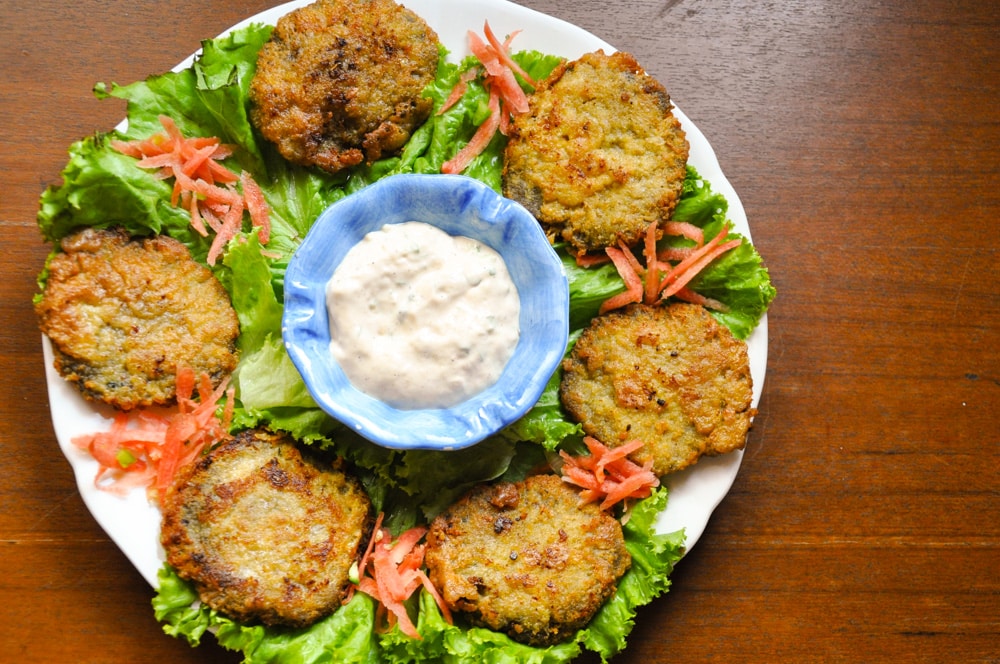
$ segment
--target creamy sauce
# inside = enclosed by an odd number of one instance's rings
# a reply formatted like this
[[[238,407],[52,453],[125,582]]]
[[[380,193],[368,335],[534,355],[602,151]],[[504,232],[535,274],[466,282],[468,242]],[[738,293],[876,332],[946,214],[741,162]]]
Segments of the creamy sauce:
[[[520,298],[500,254],[472,238],[451,236],[431,224],[416,221],[387,225],[368,234],[345,255],[326,288],[331,337],[331,351],[356,388],[399,409],[442,408],[453,406],[495,384],[518,343]]]

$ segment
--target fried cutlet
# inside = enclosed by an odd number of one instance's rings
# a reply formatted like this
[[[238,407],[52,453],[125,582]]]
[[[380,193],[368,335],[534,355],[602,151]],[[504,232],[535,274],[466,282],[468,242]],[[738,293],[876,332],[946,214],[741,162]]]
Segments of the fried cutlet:
[[[124,230],[85,229],[62,240],[61,251],[49,261],[46,288],[35,306],[41,329],[52,342],[58,373],[77,386],[86,398],[107,403],[122,410],[171,403],[175,398],[175,378],[178,367],[188,366],[198,374],[207,373],[216,385],[236,367],[239,322],[225,289],[209,269],[193,260],[184,244],[165,236],[132,239]]]
[[[632,457],[641,464],[652,458],[654,471],[660,476],[694,464],[700,456],[722,454],[743,448],[752,417],[752,383],[746,344],[721,325],[702,306],[680,303],[667,306],[634,305],[596,318],[582,333],[564,364],[559,398],[571,417],[582,424],[584,431],[612,448],[636,439],[644,441],[645,446]]]
[[[631,565],[620,523],[593,504],[580,505],[579,492],[554,475],[536,475],[518,483],[504,482],[476,487],[434,520],[428,532],[425,560],[432,581],[451,610],[464,614],[472,623],[510,635],[516,641],[541,646],[559,643],[584,626],[615,590],[618,581]]]
[[[275,144],[282,156],[293,163],[317,167],[332,173],[364,162],[368,163],[398,151],[429,115],[433,101],[422,96],[423,89],[434,80],[439,57],[437,35],[419,16],[390,0],[318,0],[279,19],[269,41],[261,48],[250,89],[251,119],[264,137]]]
[[[371,503],[358,481],[344,471],[301,452],[289,438],[260,430],[246,430],[182,471],[162,500],[163,519],[161,537],[169,565],[196,586],[201,602],[240,622],[303,627],[329,614],[339,606],[349,583],[349,570],[371,529]]]
[[[685,134],[673,113],[670,98],[662,84],[643,71],[632,56],[621,51],[608,55],[599,50],[558,66],[530,97],[530,111],[514,119],[512,136],[506,149],[503,182],[504,195],[523,204],[537,218],[553,241],[565,241],[574,255],[600,251],[621,241],[633,246],[649,224],[669,219],[681,194],[689,150]]]

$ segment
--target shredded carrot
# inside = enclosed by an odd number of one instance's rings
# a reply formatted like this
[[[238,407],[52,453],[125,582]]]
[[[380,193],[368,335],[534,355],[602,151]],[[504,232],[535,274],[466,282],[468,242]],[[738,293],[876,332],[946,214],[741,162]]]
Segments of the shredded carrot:
[[[242,171],[240,175],[240,181],[243,191],[245,204],[250,216],[252,226],[259,228],[259,239],[262,244],[267,244],[270,238],[270,213],[262,191],[248,171]]]
[[[640,275],[644,274],[644,269],[642,265],[626,244],[622,241],[618,241],[618,247],[624,258],[628,263],[632,270],[636,275]]]
[[[479,127],[471,139],[453,158],[442,165],[442,172],[448,174],[460,174],[476,156],[483,152],[492,139],[500,125],[500,105],[499,97],[491,92],[489,100],[489,107],[491,114]]]
[[[483,72],[475,68],[473,76],[464,75],[460,79],[441,108],[439,114],[450,108],[464,95],[468,83],[481,73],[484,86],[489,95],[490,117],[483,122],[468,143],[454,157],[443,164],[441,169],[442,173],[457,174],[465,170],[475,157],[484,151],[497,131],[509,136],[512,117],[529,111],[528,97],[517,80],[518,75],[529,86],[536,87],[537,83],[510,57],[510,44],[514,34],[501,43],[486,21],[484,25],[485,41],[472,31],[468,32],[469,48],[483,66]]]
[[[657,255],[658,262],[663,263],[674,263],[682,261],[692,254],[695,249],[692,247],[669,247],[658,250]]]
[[[657,229],[656,224],[652,223],[647,227],[644,244],[644,255],[646,262],[646,267],[645,284],[643,298],[644,302],[655,301],[658,292],[659,278],[659,263],[656,248],[656,243],[657,239],[656,234]]]
[[[706,308],[723,312],[730,311],[729,307],[719,300],[707,297],[685,287],[681,287],[674,295],[678,299],[691,303],[700,305]]]
[[[703,229],[689,222],[669,221],[664,224],[664,234],[682,236],[694,241],[699,248],[704,242],[704,233]]]
[[[121,153],[138,159],[137,166],[146,169],[157,169],[156,177],[162,179],[175,178],[170,203],[175,206],[180,204],[189,211],[191,225],[201,236],[207,236],[209,227],[216,233],[206,261],[213,266],[227,243],[241,230],[244,210],[248,211],[252,227],[258,228],[261,244],[267,244],[270,234],[270,222],[267,204],[260,188],[247,171],[237,174],[218,162],[233,154],[233,147],[221,143],[216,137],[184,137],[174,121],[168,116],[162,115],[158,118],[165,131],[149,138],[131,141],[112,140],[110,145]],[[242,192],[237,190],[236,183],[240,184]]]
[[[458,102],[465,93],[469,82],[475,79],[482,71],[477,68],[471,68],[461,75],[458,82],[453,88],[437,114],[441,115]]]
[[[599,265],[609,262],[610,258],[606,255],[581,253],[575,256],[575,260],[578,266],[585,268],[593,267]]]
[[[608,299],[601,305],[599,313],[603,314],[614,309],[619,308],[628,304],[641,301],[643,296],[643,285],[642,281],[628,257],[631,253],[615,247],[608,247],[605,251],[618,270],[626,286],[625,291]]]
[[[207,446],[227,438],[234,405],[234,391],[225,380],[213,389],[207,373],[197,379],[190,368],[180,368],[176,377],[177,411],[164,413],[142,410],[132,414],[121,412],[116,415],[109,430],[74,437],[71,442],[77,447],[90,453],[100,466],[94,480],[96,488],[124,496],[138,486],[146,486],[149,499],[155,502],[172,482],[178,470],[195,460]],[[227,398],[221,418],[216,415],[218,402],[224,394]],[[197,386],[198,401],[192,397]]]
[[[719,244],[719,242],[727,233],[723,229],[711,242],[696,250],[663,278],[660,286],[661,298],[665,299],[674,294],[684,287],[703,269],[717,257],[741,244],[741,239],[737,238],[731,241]],[[679,265],[683,265],[689,263],[681,269]]]
[[[562,480],[581,488],[581,503],[601,501],[600,508],[606,510],[617,504],[633,499],[641,499],[650,496],[653,488],[659,486],[659,480],[652,470],[652,461],[640,466],[627,457],[644,445],[643,441],[635,440],[615,448],[609,448],[595,438],[587,436],[584,440],[590,455],[574,456],[560,450],[560,455],[563,460]]]
[[[655,223],[649,225],[644,236],[643,249],[644,267],[630,249],[620,242],[618,247],[606,247],[606,252],[614,264],[625,284],[626,290],[605,300],[599,309],[602,314],[629,304],[640,302],[650,305],[673,296],[686,301],[701,304],[706,307],[722,311],[727,310],[726,304],[691,291],[687,286],[702,270],[718,257],[743,243],[741,238],[725,241],[728,231],[724,228],[706,244],[702,229],[687,222],[667,222],[663,228],[665,234],[682,236],[694,241],[696,246],[657,250],[656,243],[657,227]]]
[[[409,529],[393,540],[390,531],[382,525],[383,515],[379,514],[369,544],[359,563],[359,576],[357,588],[377,601],[386,612],[387,630],[398,624],[404,634],[418,640],[422,638],[407,613],[405,602],[418,588],[424,587],[435,600],[446,620],[452,622],[450,611],[422,568],[426,544],[419,544],[427,531],[426,527],[420,526]]]
[[[523,113],[528,111],[528,101],[527,96],[517,82],[514,72],[506,62],[510,60],[505,48],[501,44],[499,50],[492,45],[485,42],[473,32],[469,31],[468,36],[470,49],[483,65],[487,75],[486,82],[489,88],[498,92],[503,101],[512,113]],[[490,29],[487,22],[485,28]]]
[[[527,84],[533,88],[537,87],[537,82],[510,57],[509,50],[510,42],[519,31],[515,31],[504,43],[500,42],[490,27],[487,20],[484,24],[484,34],[501,62],[509,69],[521,77]]]

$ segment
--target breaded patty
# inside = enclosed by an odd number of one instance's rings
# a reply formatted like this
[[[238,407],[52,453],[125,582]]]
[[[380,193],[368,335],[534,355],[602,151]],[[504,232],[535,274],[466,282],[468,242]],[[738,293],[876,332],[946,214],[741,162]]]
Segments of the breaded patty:
[[[646,445],[632,456],[639,463],[652,459],[654,471],[661,476],[695,463],[701,455],[717,455],[743,448],[754,411],[751,407],[752,383],[746,344],[721,325],[702,306],[680,303],[667,306],[636,305],[595,318],[581,335],[565,362],[560,389],[561,401],[572,418],[581,423],[585,432],[612,448],[639,438]]]
[[[632,56],[621,51],[608,56],[599,50],[558,66],[530,97],[530,111],[515,118],[512,137],[506,149],[503,185],[505,195],[527,206],[553,240],[565,240],[575,254],[599,251],[622,240],[630,246],[639,240],[648,224],[669,219],[681,194],[689,150],[688,142],[674,114],[668,93],[658,81],[644,72]]]
[[[431,579],[452,611],[464,613],[475,624],[506,633],[519,642],[542,646],[560,642],[588,623],[595,612],[614,592],[618,581],[631,565],[620,523],[594,504],[580,505],[579,493],[554,475],[536,475],[516,484],[507,482],[477,487],[435,519],[428,532],[425,559]]]
[[[332,465],[305,455],[286,437],[252,429],[221,445],[183,471],[161,501],[163,516],[161,538],[169,562],[181,577],[193,582],[203,603],[238,621],[304,627],[333,612],[340,604],[349,583],[348,573],[371,529],[371,503],[357,480]]]
[[[299,165],[316,166],[331,173],[365,162],[370,162],[398,151],[429,115],[433,101],[421,96],[423,89],[435,79],[438,60],[438,36],[419,16],[390,0],[319,0],[283,16],[257,58],[257,69],[250,88],[251,119],[265,138],[274,143],[285,158]]]
[[[87,229],[61,240],[62,253],[55,255],[48,265],[49,275],[43,295],[35,306],[42,330],[52,341],[57,371],[90,399],[104,402],[123,410],[168,403],[175,399],[175,377],[178,366],[190,366],[198,375],[206,371],[216,384],[236,368],[239,322],[226,291],[210,270],[194,261],[183,244],[164,235],[132,240],[125,231]]]

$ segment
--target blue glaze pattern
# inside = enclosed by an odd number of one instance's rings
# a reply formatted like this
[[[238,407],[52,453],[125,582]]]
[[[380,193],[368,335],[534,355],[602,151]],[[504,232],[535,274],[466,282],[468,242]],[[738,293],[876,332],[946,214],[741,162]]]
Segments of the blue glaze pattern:
[[[321,214],[291,259],[285,277],[285,295],[282,331],[285,347],[314,399],[326,412],[372,442],[393,449],[459,449],[474,444],[522,417],[537,401],[564,354],[568,338],[569,287],[560,260],[532,215],[523,206],[503,197],[482,182],[465,176],[401,174],[387,177],[335,203]],[[496,384],[452,408],[407,410],[394,408],[354,388],[330,352],[330,335],[325,293],[327,282],[348,251],[368,233],[388,224],[423,220],[451,234],[472,237],[495,249],[504,259],[520,296],[520,341]]]

